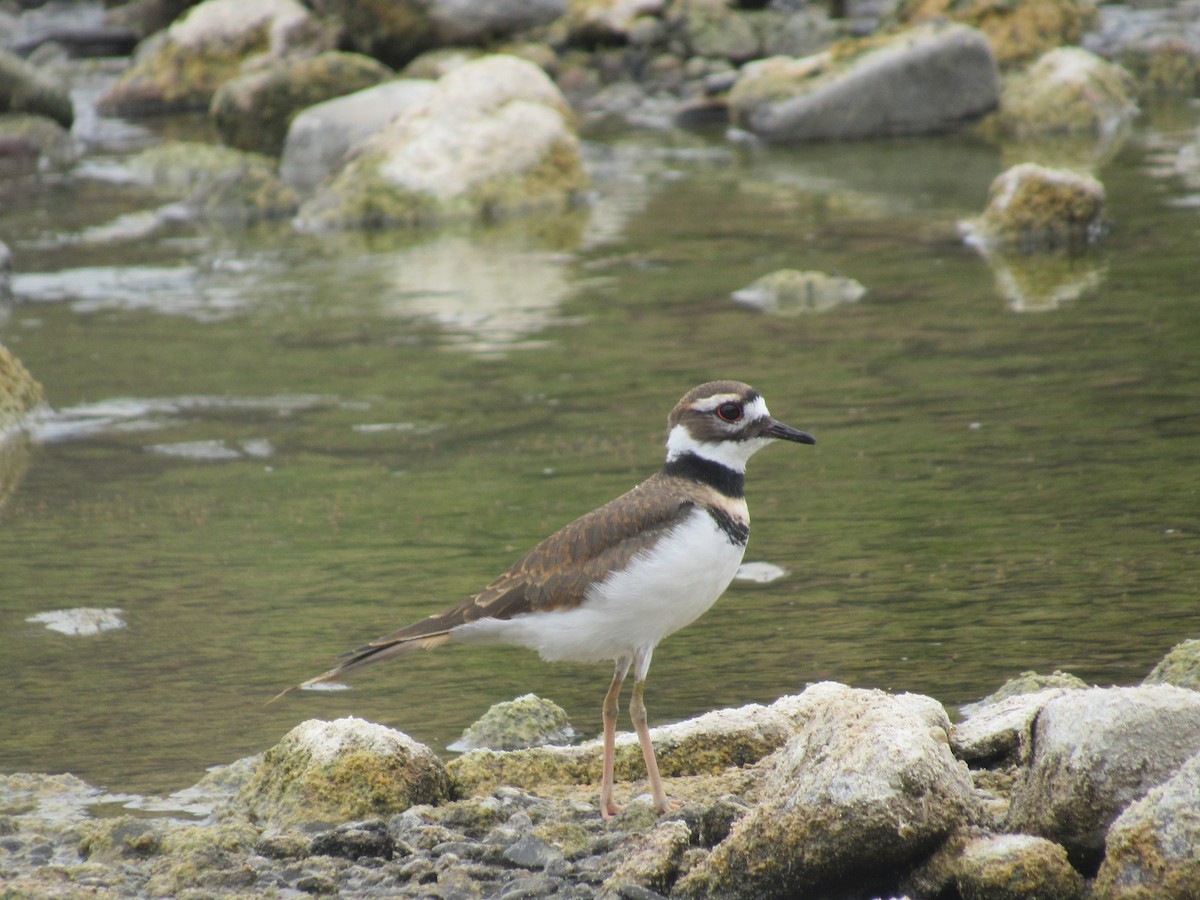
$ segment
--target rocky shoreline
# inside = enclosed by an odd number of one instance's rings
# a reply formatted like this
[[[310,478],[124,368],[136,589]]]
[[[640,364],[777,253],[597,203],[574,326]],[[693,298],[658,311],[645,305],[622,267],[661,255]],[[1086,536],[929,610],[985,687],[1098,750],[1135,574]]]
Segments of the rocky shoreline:
[[[648,802],[633,735],[622,735],[616,763],[623,811],[607,823],[599,816],[595,795],[600,760],[598,743],[509,750],[473,749],[448,762],[400,732],[356,719],[303,722],[267,752],[214,769],[197,785],[164,798],[109,794],[70,775],[0,775],[0,880],[6,897],[356,897],[824,897],[1103,898],[1198,896],[1200,880],[1200,640],[1177,645],[1140,686],[1094,688],[1069,675],[1023,675],[968,709],[956,724],[933,698],[821,683],[771,703],[715,712],[653,731],[669,793],[681,806],[660,817]],[[529,713],[530,697],[510,706]]]

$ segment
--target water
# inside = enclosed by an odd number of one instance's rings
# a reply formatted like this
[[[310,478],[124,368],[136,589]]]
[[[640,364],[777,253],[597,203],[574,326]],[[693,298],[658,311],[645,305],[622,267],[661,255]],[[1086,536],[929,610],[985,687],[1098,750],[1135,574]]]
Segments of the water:
[[[981,210],[991,178],[1014,160],[964,138],[745,152],[712,137],[642,134],[596,142],[588,149],[598,196],[590,213],[479,233],[298,236],[285,223],[238,229],[146,214],[165,202],[111,178],[119,155],[74,177],[5,189],[0,232],[16,255],[18,303],[0,325],[0,338],[41,381],[56,412],[40,423],[24,478],[0,511],[1,771],[69,771],[115,791],[164,792],[193,783],[205,769],[266,748],[303,718],[357,715],[398,727],[440,750],[491,704],[532,690],[563,705],[582,734],[596,734],[608,668],[545,663],[517,648],[447,648],[360,673],[351,691],[304,693],[263,709],[275,691],[324,670],[336,654],[471,594],[548,532],[626,489],[659,466],[667,410],[694,383],[725,376],[759,386],[777,418],[817,435],[817,447],[773,446],[752,461],[747,488],[754,524],[747,559],[782,567],[782,579],[736,584],[702,620],[659,646],[646,694],[654,724],[797,691],[819,679],[933,695],[950,707],[979,698],[1019,671],[1064,669],[1098,684],[1138,682],[1170,646],[1200,632],[1200,308],[1199,221],[1186,182],[1165,171],[1177,146],[1197,139],[1194,107],[1173,120],[1143,119],[1133,140],[1103,171],[1113,229],[1101,250],[1057,274],[1082,286],[1075,300],[1018,301],[958,235],[957,222]],[[857,304],[777,319],[733,304],[728,294],[783,266],[854,277],[869,289]],[[97,610],[94,634],[64,634],[31,617],[76,607]]]

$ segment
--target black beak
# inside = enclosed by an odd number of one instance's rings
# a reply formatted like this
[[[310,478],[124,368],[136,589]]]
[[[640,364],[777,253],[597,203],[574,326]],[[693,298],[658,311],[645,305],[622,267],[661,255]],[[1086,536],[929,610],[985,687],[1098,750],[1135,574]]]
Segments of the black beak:
[[[775,420],[771,419],[763,430],[762,435],[766,437],[786,440],[806,444],[815,444],[816,440],[812,435],[798,430]]]

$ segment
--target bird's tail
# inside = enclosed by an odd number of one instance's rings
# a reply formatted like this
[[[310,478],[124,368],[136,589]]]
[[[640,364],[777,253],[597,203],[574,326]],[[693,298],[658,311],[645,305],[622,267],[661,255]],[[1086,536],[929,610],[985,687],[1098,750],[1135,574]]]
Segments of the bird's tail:
[[[392,658],[419,649],[433,649],[451,639],[448,631],[422,634],[411,634],[402,632],[379,639],[343,655],[340,662],[333,668],[300,684],[287,688],[268,701],[266,705],[270,705],[288,694],[320,684],[338,680],[348,673],[370,664]]]

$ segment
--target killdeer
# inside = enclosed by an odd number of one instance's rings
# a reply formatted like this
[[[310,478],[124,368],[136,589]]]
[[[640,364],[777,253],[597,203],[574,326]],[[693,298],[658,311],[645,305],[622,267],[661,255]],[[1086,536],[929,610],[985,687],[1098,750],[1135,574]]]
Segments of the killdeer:
[[[643,686],[655,647],[666,636],[689,624],[710,608],[730,583],[742,561],[749,534],[749,515],[743,490],[746,461],[774,439],[813,444],[813,436],[773,420],[761,395],[754,388],[734,380],[701,384],[684,395],[668,416],[667,455],[662,469],[625,494],[576,520],[541,542],[484,589],[459,604],[345,654],[334,668],[276,696],[338,679],[363,666],[422,648],[432,648],[450,641],[512,643],[537,651],[544,659],[588,662],[615,660],[615,672],[602,706],[603,752],[600,810],[606,820],[619,810],[612,797],[616,723],[620,688],[631,666],[635,676],[629,711],[643,754],[654,804],[661,813],[672,808],[662,785],[647,723]]]

